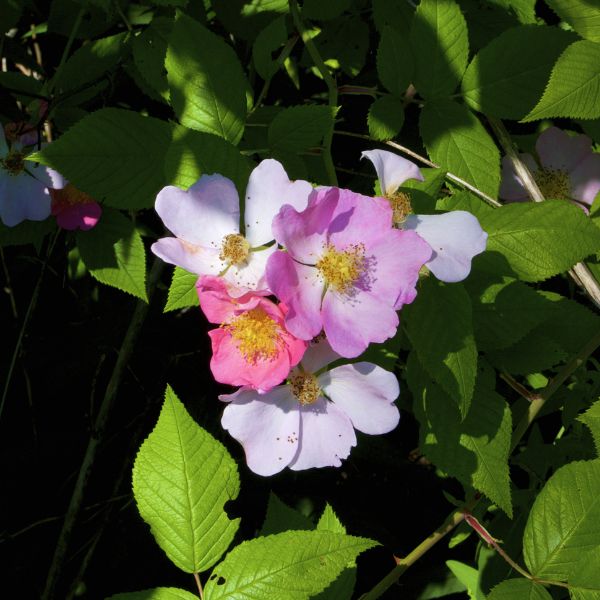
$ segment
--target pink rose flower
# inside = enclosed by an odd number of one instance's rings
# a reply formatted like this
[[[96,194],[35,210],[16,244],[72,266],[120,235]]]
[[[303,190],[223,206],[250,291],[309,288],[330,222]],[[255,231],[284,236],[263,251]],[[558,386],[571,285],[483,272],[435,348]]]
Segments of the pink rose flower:
[[[78,189],[69,182],[61,189],[54,189],[50,190],[51,200],[51,214],[56,217],[58,226],[66,230],[89,230],[96,226],[102,214],[102,208],[92,197]]]

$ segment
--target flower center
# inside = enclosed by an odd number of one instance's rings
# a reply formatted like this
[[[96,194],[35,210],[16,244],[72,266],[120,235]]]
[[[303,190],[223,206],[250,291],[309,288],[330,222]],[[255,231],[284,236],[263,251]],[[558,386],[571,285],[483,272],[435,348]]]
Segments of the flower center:
[[[14,176],[19,175],[24,169],[24,154],[20,152],[11,151],[1,162],[4,169],[8,171],[9,175]]]
[[[413,212],[411,202],[411,198],[409,194],[404,192],[399,191],[387,198],[393,211],[392,221],[394,226],[399,226],[406,220],[407,216]]]
[[[562,170],[540,169],[535,173],[534,178],[545,198],[550,199],[560,199],[571,200],[571,187],[568,173]]]
[[[224,237],[219,258],[223,261],[227,262],[231,265],[236,265],[245,261],[248,257],[250,246],[249,242],[240,234],[229,234]]]
[[[236,317],[229,323],[222,325],[237,343],[237,347],[246,360],[251,363],[255,363],[259,360],[270,360],[278,356],[282,330],[280,325],[261,308],[254,308]]]
[[[55,201],[61,204],[65,204],[71,206],[79,204],[88,204],[96,201],[92,197],[77,188],[70,183],[68,183],[63,189],[50,189],[50,194]]]
[[[316,265],[328,284],[339,292],[346,292],[351,288],[364,272],[366,265],[364,245],[359,243],[348,246],[345,250],[341,251],[336,249],[332,244],[328,244],[323,254]]]
[[[303,406],[314,403],[320,395],[321,391],[316,378],[313,374],[304,372],[296,371],[291,375],[289,380],[291,388],[293,394]]]

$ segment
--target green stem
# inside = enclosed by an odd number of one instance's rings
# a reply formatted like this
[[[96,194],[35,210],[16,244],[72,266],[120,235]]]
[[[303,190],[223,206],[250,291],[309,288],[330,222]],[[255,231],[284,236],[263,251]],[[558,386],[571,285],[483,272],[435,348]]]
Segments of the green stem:
[[[328,92],[328,105],[335,111],[337,111],[338,105],[338,93],[337,86],[332,76],[319,53],[309,34],[304,27],[296,0],[289,0],[289,4],[294,23],[313,62],[327,86]],[[333,138],[333,126],[324,134],[324,161],[331,185],[337,186],[337,176],[331,153],[331,149]]]

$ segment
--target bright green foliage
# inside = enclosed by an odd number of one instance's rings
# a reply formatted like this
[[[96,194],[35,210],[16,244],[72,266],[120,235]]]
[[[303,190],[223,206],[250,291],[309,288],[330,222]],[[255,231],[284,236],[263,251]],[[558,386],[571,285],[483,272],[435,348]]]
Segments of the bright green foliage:
[[[479,574],[478,570],[464,563],[454,560],[449,560],[445,563],[458,580],[467,588],[467,592],[471,600],[485,600],[485,598],[479,587]]]
[[[600,96],[600,43],[583,40],[572,43],[561,55],[553,69],[547,86],[542,97],[534,108],[522,121],[531,121],[546,118],[566,117],[586,119],[594,119],[600,117],[600,104],[597,100]]]
[[[594,440],[597,452],[600,456],[600,400],[598,400],[584,413],[578,417],[578,420],[584,423],[590,430]]]
[[[570,593],[572,600],[600,600],[600,545],[597,545],[589,551],[582,552],[568,580]]]
[[[276,73],[279,68],[277,63],[272,57],[272,53],[283,45],[287,39],[287,31],[284,16],[274,20],[261,31],[254,42],[252,49],[253,60],[257,71],[264,80],[268,80]]]
[[[195,306],[198,306],[198,297],[196,289],[196,283],[198,279],[198,275],[184,270],[180,267],[175,267],[172,278],[171,284],[169,288],[167,302],[164,308],[164,312],[168,312],[173,310]]]
[[[372,0],[373,19],[376,27],[382,33],[386,26],[391,26],[404,36],[409,35],[414,13],[414,9],[409,3],[404,0]]]
[[[377,54],[377,70],[379,78],[383,85],[393,94],[400,96],[405,92],[413,77],[414,69],[414,59],[411,47],[408,38],[391,27],[387,26],[382,32]]]
[[[504,581],[496,586],[487,597],[487,600],[551,600],[552,597],[545,588],[541,585],[523,577],[518,579],[509,579]]]
[[[369,110],[368,119],[369,136],[377,140],[389,140],[395,137],[400,131],[404,122],[404,109],[402,100],[394,96],[383,96],[374,101]]]
[[[372,540],[326,531],[294,531],[281,533],[244,542],[233,549],[221,563],[216,566],[205,588],[205,600],[214,600],[234,598],[238,600],[307,600],[312,595],[319,593],[338,577],[345,567],[361,553],[378,544]]]
[[[93,229],[76,233],[77,246],[80,253],[81,259],[94,278],[101,282],[131,294],[143,300],[147,301],[145,282],[146,276],[145,249],[140,235],[136,230],[132,221],[124,216],[118,211],[105,208],[98,224]]]
[[[173,131],[172,141],[166,153],[164,168],[167,181],[173,185],[186,189],[195,183],[202,174],[209,174],[220,173],[234,182],[241,196],[244,192],[251,169],[251,163],[249,159],[240,154],[239,150],[229,142],[217,136],[192,130],[177,125]]]
[[[57,170],[74,185],[97,200],[117,208],[138,209],[152,206],[157,193],[165,183],[163,167],[171,136],[171,126],[164,121],[149,117],[144,117],[134,112],[115,108],[105,108],[82,119],[56,141],[27,158],[45,164]]]
[[[304,0],[302,7],[302,16],[309,19],[324,20],[332,19],[340,16],[344,11],[348,9],[351,3],[351,0],[328,0],[326,3],[321,0]]]
[[[170,588],[160,587],[137,592],[115,594],[106,600],[197,600],[197,596],[187,591],[175,588]]]
[[[462,92],[466,102],[473,108],[486,114],[509,119],[520,119],[529,113],[541,97],[550,75],[551,69],[562,52],[575,38],[573,34],[554,27],[533,25],[526,25],[507,30],[493,40],[475,56],[469,65],[462,81]]]
[[[470,299],[461,283],[444,284],[432,278],[422,282],[417,302],[404,308],[405,323],[410,340],[427,372],[449,395],[458,407],[463,418],[468,414],[471,403],[477,371],[477,350],[473,334],[471,304]]]
[[[583,37],[596,42],[600,42],[600,7],[596,4],[587,0],[546,0],[546,2],[556,13],[559,17],[571,25],[575,31]]]
[[[247,82],[237,56],[221,37],[215,35],[193,19],[183,14],[179,14],[171,32],[166,61],[167,75],[170,91],[172,105],[182,125],[204,132],[215,134],[235,144],[239,142],[243,132],[246,115],[246,92]]]
[[[489,205],[468,191],[460,191],[448,196],[443,196],[436,201],[436,209],[440,211],[461,210],[465,210],[472,213],[478,218],[494,209]]]
[[[214,565],[228,548],[239,526],[239,519],[230,520],[224,509],[225,502],[236,498],[239,491],[239,478],[236,464],[222,445],[195,423],[171,389],[167,387],[164,403],[156,427],[142,445],[136,458],[133,471],[133,489],[136,502],[142,518],[148,523],[157,542],[174,564],[184,571],[191,573],[204,571]]]
[[[407,368],[408,383],[415,397],[414,411],[420,423],[420,449],[426,457],[442,470],[455,477],[464,485],[481,491],[512,518],[512,509],[508,463],[511,435],[511,414],[507,403],[487,385],[482,372],[478,380],[469,413],[462,423],[459,411],[444,391],[430,379],[413,352],[409,357]]]
[[[448,96],[455,90],[467,66],[468,54],[468,34],[466,22],[458,5],[452,0],[422,0],[417,8],[410,33],[410,39],[415,59],[415,70],[414,83],[420,94],[429,99]]]
[[[173,20],[163,17],[155,17],[149,27],[133,39],[132,45],[135,64],[140,74],[148,85],[156,91],[165,101],[169,101],[169,89],[164,65],[169,37],[173,24]]]
[[[254,40],[259,33],[263,29],[275,18],[289,12],[288,0],[212,0],[211,5],[226,30],[242,40]]]
[[[526,281],[540,281],[567,270],[576,263],[598,250],[600,246],[600,231],[587,217],[583,211],[569,202],[561,201],[548,201],[540,203],[516,203],[494,210],[480,219],[481,225],[489,234],[486,252],[478,260],[478,264],[487,270],[519,277]]]
[[[306,517],[280,500],[273,492],[270,492],[266,515],[260,534],[261,536],[265,536],[290,530],[309,530],[314,529],[314,524]]]
[[[525,530],[523,543],[525,561],[530,572],[537,577],[561,581],[567,581],[576,572],[577,564],[583,552],[591,550],[600,545],[600,459],[589,461],[580,461],[571,463],[560,468],[548,481],[534,502]]]
[[[494,197],[498,192],[500,180],[500,156],[497,146],[474,114],[464,106],[449,100],[429,102],[423,108],[419,125],[422,138],[432,160],[446,170],[474,185],[479,189]]]
[[[297,106],[288,108],[278,113],[269,126],[268,135],[269,144],[273,151],[279,151],[297,153],[312,147],[320,146],[327,130],[333,127],[335,114],[337,111],[327,106]]]

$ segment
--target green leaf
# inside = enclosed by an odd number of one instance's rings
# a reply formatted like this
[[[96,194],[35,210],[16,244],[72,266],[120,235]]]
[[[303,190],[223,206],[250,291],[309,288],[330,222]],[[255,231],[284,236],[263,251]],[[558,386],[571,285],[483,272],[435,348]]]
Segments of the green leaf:
[[[504,206],[489,213],[480,218],[481,227],[488,232],[487,251],[478,258],[478,266],[488,271],[515,276],[530,282],[540,281],[564,271],[591,254],[596,252],[600,246],[600,229],[594,226],[582,210],[567,201],[550,200],[540,203],[516,203]]]
[[[528,114],[537,103],[543,92],[555,62],[568,45],[575,39],[573,34],[554,27],[533,25],[526,25],[507,30],[494,39],[473,58],[464,76],[462,83],[462,92],[466,102],[475,110],[501,118],[518,120]]]
[[[164,403],[156,427],[142,445],[136,458],[133,471],[133,492],[142,518],[148,523],[157,542],[173,563],[185,572],[201,572],[213,566],[228,548],[239,526],[239,519],[230,519],[224,509],[225,502],[236,498],[239,491],[239,479],[236,464],[223,446],[193,421],[170,387],[167,387]]]
[[[164,169],[167,181],[174,185],[186,189],[197,181],[202,174],[220,173],[234,182],[240,194],[244,193],[252,165],[251,161],[240,153],[238,149],[230,143],[219,137],[211,134],[199,132],[176,125],[173,131],[173,139],[167,150],[164,162]]]
[[[377,54],[377,70],[379,78],[383,85],[393,94],[400,96],[406,92],[408,86],[411,82],[414,70],[414,59],[409,41],[406,36],[403,36],[394,29],[388,26],[383,30],[380,41]]]
[[[587,0],[545,0],[549,7],[563,20],[573,27],[574,30],[582,37],[592,41],[600,42],[600,12],[597,6]]]
[[[259,535],[265,536],[290,530],[310,530],[314,529],[314,525],[309,519],[299,512],[281,501],[273,492],[270,492],[266,515]]]
[[[598,567],[600,564],[600,544],[596,547],[582,554],[574,567],[571,575],[568,581],[570,593],[572,600],[600,600],[600,570]]]
[[[578,420],[586,425],[590,430],[593,437],[597,452],[600,456],[600,400],[597,400],[587,411],[579,416]]]
[[[289,12],[288,0],[212,0],[211,5],[219,19],[225,27],[226,31],[243,40],[254,40],[259,33],[263,29],[274,19]]]
[[[485,600],[485,597],[481,591],[479,583],[480,574],[478,570],[464,563],[454,560],[445,561],[447,566],[459,581],[465,585],[470,599],[473,600]]]
[[[492,589],[491,593],[487,596],[487,600],[551,600],[552,596],[546,590],[542,585],[525,578],[509,579],[500,583]]]
[[[411,29],[410,40],[415,60],[415,71],[414,82],[417,89],[425,98],[431,99],[450,95],[456,88],[467,66],[468,54],[468,34],[466,22],[459,7],[454,0],[422,0],[416,10]]]
[[[287,108],[277,114],[271,123],[268,130],[268,138],[270,147],[275,151],[298,153],[311,147],[320,146],[326,132],[333,127],[336,110],[328,106],[306,105]]]
[[[34,221],[24,221],[18,225],[13,227],[8,227],[0,223],[0,247],[32,244],[39,249],[45,237],[57,228],[55,220],[50,218],[43,221],[36,222]]]
[[[239,142],[243,132],[246,115],[246,79],[238,59],[232,48],[225,43],[223,39],[208,30],[198,22],[180,12],[172,29],[165,63],[173,108],[183,126],[205,132],[215,134],[235,144]]]
[[[600,93],[600,43],[582,40],[573,43],[561,54],[553,69],[547,86],[541,99],[533,109],[523,120],[524,122],[547,118],[565,117],[587,119],[594,119],[600,117],[600,104],[598,100]]]
[[[414,15],[414,10],[413,6],[404,0],[372,0],[373,20],[378,31],[383,32],[386,26],[391,26],[404,36],[409,35]]]
[[[525,561],[530,572],[536,577],[562,581],[568,580],[575,571],[579,559],[582,553],[597,547],[600,536],[600,459],[589,461],[580,461],[571,463],[560,468],[548,481],[534,502],[525,528],[523,544]]]
[[[281,533],[244,542],[233,549],[221,563],[215,567],[211,576],[205,587],[205,600],[233,599],[240,600],[270,599],[277,600],[307,600],[310,596],[318,593],[335,580],[351,560],[355,559],[360,553],[376,545],[372,540],[325,531],[295,531]]]
[[[346,529],[341,522],[333,510],[331,506],[327,503],[323,512],[317,524],[316,530],[321,531],[330,531],[335,533],[346,534]]]
[[[404,111],[403,102],[400,98],[392,96],[383,96],[374,101],[369,110],[368,117],[368,121],[369,135],[376,140],[389,140],[395,137],[400,131],[404,122]]]
[[[107,600],[198,600],[197,596],[187,591],[175,588],[169,588],[161,587],[135,592],[117,594],[108,598]]]
[[[322,20],[326,20],[333,19],[340,16],[344,11],[348,9],[351,3],[351,0],[328,0],[326,3],[321,0],[304,0],[302,7],[302,16],[309,19]]]
[[[199,302],[196,287],[196,283],[198,279],[198,275],[184,270],[180,267],[175,267],[172,278],[171,284],[168,291],[168,298],[163,312],[167,312],[178,309],[190,307],[197,307]]]
[[[420,119],[420,131],[425,145],[432,160],[448,171],[474,185],[479,189],[493,197],[497,195],[500,182],[500,154],[494,142],[475,115],[464,106],[449,100],[427,103],[423,108]]]
[[[82,119],[56,141],[27,158],[54,168],[64,175],[71,183],[97,200],[117,208],[137,209],[153,206],[157,192],[165,185],[163,165],[171,137],[171,126],[163,121],[121,109],[105,108]]]
[[[464,210],[470,212],[479,219],[485,214],[494,210],[491,206],[475,195],[465,190],[466,191],[458,191],[449,196],[443,196],[437,200],[435,208],[439,211]]]
[[[467,415],[473,395],[477,371],[477,350],[473,334],[471,305],[470,298],[461,284],[444,284],[432,278],[422,282],[417,299],[413,304],[404,307],[405,322],[409,338],[427,372],[452,398],[458,407],[463,418]]]
[[[261,31],[254,42],[252,49],[253,59],[256,70],[263,79],[267,80],[271,79],[281,66],[273,59],[272,53],[280,48],[287,40],[288,35],[285,23],[285,16],[274,20]]]
[[[102,283],[119,289],[147,302],[147,295],[145,283],[146,275],[146,264],[145,249],[140,235],[136,230],[133,222],[118,211],[105,208],[99,222],[92,230],[76,232],[76,239],[81,259],[93,277]]]

